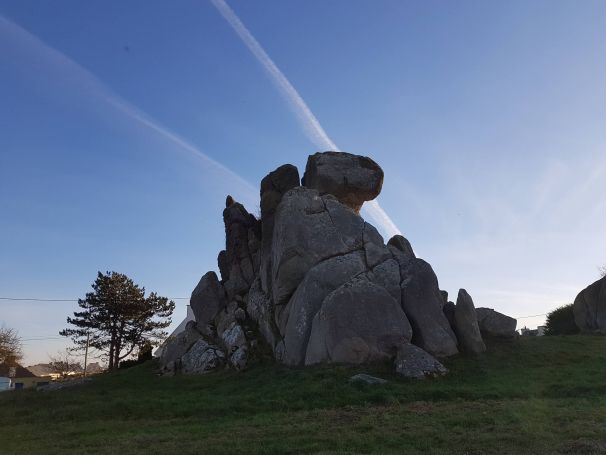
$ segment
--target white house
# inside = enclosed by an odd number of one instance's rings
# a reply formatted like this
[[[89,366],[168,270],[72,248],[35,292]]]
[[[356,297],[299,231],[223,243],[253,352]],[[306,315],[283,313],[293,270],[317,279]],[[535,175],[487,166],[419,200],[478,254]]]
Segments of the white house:
[[[195,317],[190,305],[187,305],[187,313],[185,318],[170,335],[167,339],[171,339],[176,336],[180,333],[184,331],[186,326],[189,321],[195,321]],[[161,357],[166,341],[156,349],[154,353],[154,357]]]

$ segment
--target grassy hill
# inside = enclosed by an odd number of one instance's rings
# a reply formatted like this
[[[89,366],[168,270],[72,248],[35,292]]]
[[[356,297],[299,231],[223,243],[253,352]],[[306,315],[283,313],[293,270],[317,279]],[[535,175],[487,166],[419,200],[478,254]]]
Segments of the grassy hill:
[[[571,336],[559,337],[524,338],[514,342],[489,344],[490,353],[477,357],[459,357],[445,362],[451,371],[447,377],[423,381],[407,381],[390,374],[386,367],[364,368],[329,367],[295,370],[273,365],[260,365],[241,373],[226,371],[203,376],[157,377],[152,363],[100,377],[83,386],[51,392],[24,391],[0,394],[0,454],[170,454],[295,453],[506,454],[577,454],[606,453],[606,337]],[[374,374],[389,380],[388,385],[374,386],[348,383],[348,377],[359,372]]]

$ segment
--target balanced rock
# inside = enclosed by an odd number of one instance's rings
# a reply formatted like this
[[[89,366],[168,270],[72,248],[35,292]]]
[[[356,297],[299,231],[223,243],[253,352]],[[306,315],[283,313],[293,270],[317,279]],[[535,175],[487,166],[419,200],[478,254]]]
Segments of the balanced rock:
[[[575,322],[581,331],[585,333],[597,333],[606,334],[606,276],[592,284],[579,293],[574,301],[573,310]]]
[[[486,351],[486,347],[482,338],[478,324],[475,307],[472,299],[465,289],[460,289],[458,295],[454,313],[455,326],[455,330],[459,343],[463,351],[473,353],[480,353]]]
[[[487,308],[476,308],[476,314],[480,330],[483,335],[493,337],[508,338],[512,338],[516,336],[516,330],[517,320],[513,318],[498,312],[493,309]]]
[[[341,152],[325,152],[311,155],[308,159],[304,175],[302,181],[302,185],[308,188],[318,190],[321,195],[332,194],[341,202],[358,212],[364,202],[375,199],[381,191],[384,175],[383,171],[379,165],[370,158]]]

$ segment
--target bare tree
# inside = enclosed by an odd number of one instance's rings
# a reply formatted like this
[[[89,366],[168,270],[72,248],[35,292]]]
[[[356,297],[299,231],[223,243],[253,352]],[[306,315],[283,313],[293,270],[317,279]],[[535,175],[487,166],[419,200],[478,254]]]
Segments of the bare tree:
[[[598,267],[599,272],[602,277],[606,277],[606,265],[604,266]]]
[[[83,369],[80,363],[76,361],[70,353],[70,351],[66,349],[65,351],[60,351],[54,356],[49,356],[49,367],[54,374],[58,374],[61,378],[65,378],[72,375],[81,373]]]
[[[13,365],[20,361],[22,357],[22,342],[16,330],[1,325],[0,330],[0,363],[5,363]]]

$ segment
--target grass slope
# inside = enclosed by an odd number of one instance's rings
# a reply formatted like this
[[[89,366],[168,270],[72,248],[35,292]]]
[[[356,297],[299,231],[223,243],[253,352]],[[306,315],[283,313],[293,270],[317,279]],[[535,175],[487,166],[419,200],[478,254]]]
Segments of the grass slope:
[[[477,357],[459,357],[446,362],[451,371],[446,378],[423,381],[406,381],[392,375],[384,367],[366,368],[327,367],[295,370],[273,365],[258,366],[241,373],[226,371],[203,376],[157,377],[152,363],[98,378],[84,386],[52,392],[27,391],[0,394],[0,454],[140,454],[325,453],[480,454],[577,454],[606,453],[606,337],[569,336],[559,337],[524,338],[512,343],[490,344],[490,353]],[[348,377],[358,372],[376,374],[390,380],[386,386],[371,386],[348,383]]]

